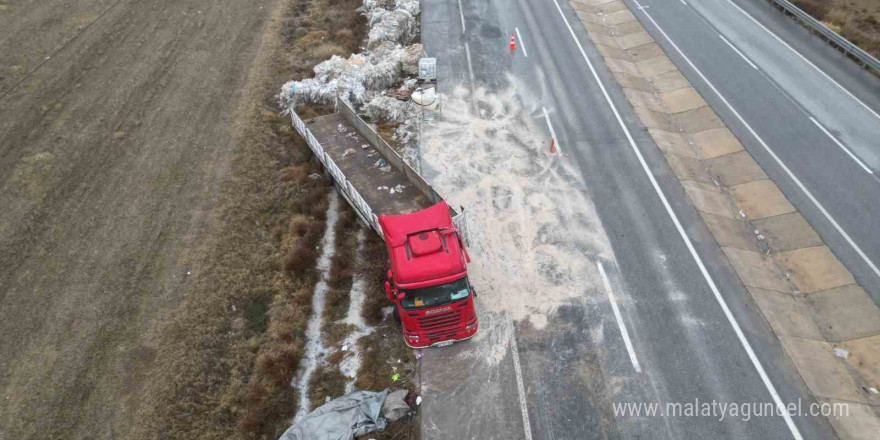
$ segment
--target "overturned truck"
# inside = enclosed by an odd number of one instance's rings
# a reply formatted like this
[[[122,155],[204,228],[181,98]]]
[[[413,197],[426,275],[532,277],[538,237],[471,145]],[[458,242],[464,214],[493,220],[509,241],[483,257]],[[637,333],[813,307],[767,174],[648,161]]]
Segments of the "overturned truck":
[[[405,341],[411,347],[443,346],[472,337],[478,330],[478,321],[474,306],[475,291],[468,281],[467,264],[470,260],[466,249],[467,229],[465,213],[454,209],[362,119],[353,110],[344,100],[337,99],[334,113],[304,121],[291,108],[290,113],[294,128],[306,142],[333,181],[337,190],[354,209],[361,221],[384,239],[389,256],[390,265],[385,286],[385,295],[394,305],[394,317],[401,322]]]

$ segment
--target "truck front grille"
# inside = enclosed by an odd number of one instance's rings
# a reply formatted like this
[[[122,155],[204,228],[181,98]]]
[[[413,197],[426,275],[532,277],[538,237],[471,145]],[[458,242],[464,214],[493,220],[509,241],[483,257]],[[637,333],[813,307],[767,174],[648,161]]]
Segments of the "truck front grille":
[[[461,310],[457,310],[452,312],[430,316],[419,317],[418,322],[421,329],[427,331],[456,324],[460,321]]]
[[[434,333],[430,333],[427,335],[429,339],[433,340],[440,339],[450,339],[454,337],[460,330],[460,329],[455,328],[447,330],[441,331]]]

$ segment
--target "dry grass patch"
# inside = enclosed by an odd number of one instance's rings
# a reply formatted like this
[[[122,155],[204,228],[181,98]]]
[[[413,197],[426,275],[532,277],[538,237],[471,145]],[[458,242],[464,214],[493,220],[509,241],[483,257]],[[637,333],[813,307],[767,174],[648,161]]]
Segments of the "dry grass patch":
[[[392,305],[385,296],[384,285],[389,264],[386,248],[383,241],[378,236],[372,236],[364,243],[363,258],[359,270],[364,276],[366,296],[363,313],[363,317],[368,325],[375,326],[383,322],[383,315],[382,308]]]
[[[326,179],[309,177],[323,172],[306,145],[291,129],[289,119],[278,115],[275,95],[283,81],[311,76],[311,68],[325,57],[317,57],[313,46],[294,42],[308,34],[345,55],[358,48],[358,39],[366,33],[364,19],[354,11],[361,3],[354,0],[282,0],[265,30],[264,37],[237,114],[234,132],[237,143],[227,180],[223,182],[221,200],[213,215],[218,226],[203,243],[192,289],[179,310],[157,337],[156,371],[149,379],[148,400],[135,428],[136,438],[236,439],[275,439],[287,428],[297,406],[297,391],[290,386],[304,350],[306,328],[317,274],[315,263],[323,234],[330,188]],[[322,108],[304,108],[308,117],[320,114]]]
[[[290,7],[290,16],[294,17],[290,26],[284,29],[283,37],[290,50],[286,57],[292,70],[291,78],[305,78],[311,76],[313,67],[318,63],[334,55],[346,57],[359,50],[361,41],[367,30],[367,22],[360,16],[352,12],[363,4],[361,0],[309,0],[293,2]]]
[[[351,207],[346,205],[341,211],[334,231],[336,239],[336,251],[332,258],[326,281],[329,287],[326,297],[324,316],[325,333],[332,327],[339,327],[336,322],[345,318],[348,310],[350,291],[352,286],[358,249],[357,237],[359,226],[356,215]],[[342,340],[343,336],[337,340]]]
[[[329,399],[331,400],[344,395],[347,378],[341,374],[338,363],[332,364],[319,365],[315,370],[311,380],[309,388],[310,400],[312,404],[311,411],[322,405]]]
[[[844,37],[875,57],[880,58],[880,2],[873,0],[791,0],[794,4],[817,19],[821,21]]]

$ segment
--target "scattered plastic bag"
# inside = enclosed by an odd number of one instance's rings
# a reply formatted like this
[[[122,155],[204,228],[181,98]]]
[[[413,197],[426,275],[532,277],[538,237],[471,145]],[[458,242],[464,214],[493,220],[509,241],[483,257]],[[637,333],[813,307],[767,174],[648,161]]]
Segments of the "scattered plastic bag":
[[[382,414],[391,422],[398,420],[406,415],[410,412],[410,406],[406,403],[405,399],[409,392],[406,390],[398,390],[388,394],[382,406]]]

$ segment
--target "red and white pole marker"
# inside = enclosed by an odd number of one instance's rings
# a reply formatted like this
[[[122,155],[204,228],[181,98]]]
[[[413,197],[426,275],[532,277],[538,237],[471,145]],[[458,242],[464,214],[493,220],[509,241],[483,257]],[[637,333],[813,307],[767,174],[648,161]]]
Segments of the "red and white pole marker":
[[[510,50],[512,51],[516,49],[515,34],[512,33],[510,39]]]
[[[555,154],[556,152],[555,138],[551,138],[550,148],[549,150],[550,154]]]

